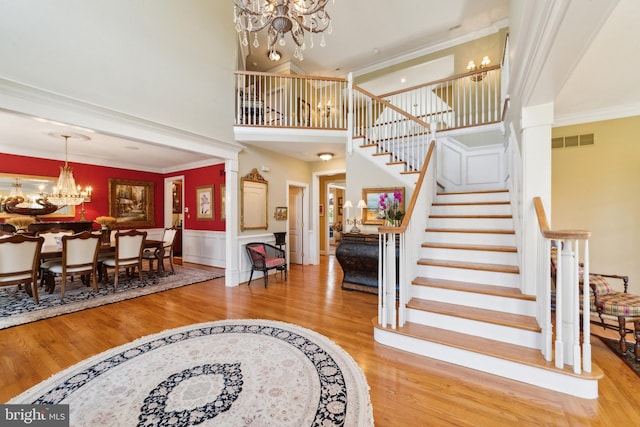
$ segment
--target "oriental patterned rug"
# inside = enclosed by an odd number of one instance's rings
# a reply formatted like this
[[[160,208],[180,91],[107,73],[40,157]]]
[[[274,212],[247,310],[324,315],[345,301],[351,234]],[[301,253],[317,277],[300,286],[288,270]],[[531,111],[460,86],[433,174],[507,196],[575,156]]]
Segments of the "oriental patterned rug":
[[[71,426],[113,425],[126,426],[172,425],[261,426],[297,427],[308,426],[373,426],[373,414],[366,377],[351,356],[328,338],[313,331],[290,323],[264,320],[224,320],[193,325],[161,332],[110,350],[72,366],[11,400],[10,404],[69,405]]]
[[[635,352],[634,345],[635,347],[635,342],[632,335],[630,340],[628,334],[626,338],[627,344],[627,352],[624,354],[621,353],[619,342],[619,339],[612,339],[599,336],[599,337],[604,344],[620,358],[640,377],[640,362],[636,361]]]
[[[40,304],[35,304],[33,298],[27,295],[24,290],[19,290],[17,286],[10,286],[0,287],[0,329],[27,323],[116,302],[187,285],[224,277],[223,273],[214,272],[181,265],[175,265],[175,274],[168,270],[160,275],[144,270],[142,282],[137,275],[129,277],[121,273],[118,288],[114,289],[112,277],[109,283],[105,284],[99,283],[99,291],[95,293],[91,287],[85,287],[78,278],[72,282],[67,282],[64,302],[60,298],[60,285],[56,286],[54,293],[50,294],[43,289],[39,288]]]

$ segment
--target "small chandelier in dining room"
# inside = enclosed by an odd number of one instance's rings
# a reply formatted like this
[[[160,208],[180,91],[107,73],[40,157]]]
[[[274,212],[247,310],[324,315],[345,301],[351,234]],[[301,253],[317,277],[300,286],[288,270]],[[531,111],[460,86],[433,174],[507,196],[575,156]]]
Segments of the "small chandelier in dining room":
[[[302,61],[303,57],[302,51],[306,49],[305,36],[305,31],[310,33],[310,47],[313,48],[313,33],[322,33],[326,30],[330,35],[332,31],[330,16],[325,9],[328,0],[234,0],[234,20],[237,32],[242,34],[242,44],[247,47],[249,42],[247,32],[254,33],[253,47],[258,48],[259,44],[257,32],[267,27],[268,39],[268,48],[269,52],[275,52],[276,41],[283,47],[285,44],[285,35],[288,31],[296,45],[294,57]],[[323,34],[319,45],[323,48],[326,44]]]
[[[52,193],[47,194],[46,199],[51,203],[58,206],[74,206],[82,204],[88,196],[90,197],[91,188],[89,187],[85,190],[81,190],[81,186],[77,186],[73,174],[72,169],[68,164],[68,142],[69,138],[86,140],[88,137],[77,134],[60,134],[52,133],[51,136],[58,136],[65,139],[65,165],[60,167],[60,175],[58,179],[57,184]]]

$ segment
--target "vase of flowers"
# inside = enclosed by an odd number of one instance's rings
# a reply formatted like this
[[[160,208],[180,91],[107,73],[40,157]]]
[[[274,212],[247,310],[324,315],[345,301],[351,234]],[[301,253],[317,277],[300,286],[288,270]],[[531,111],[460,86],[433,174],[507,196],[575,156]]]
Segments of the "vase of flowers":
[[[402,192],[399,190],[395,190],[392,195],[385,193],[381,193],[379,200],[379,207],[384,214],[385,219],[388,225],[394,227],[399,227],[401,224],[405,213],[400,208],[402,201]]]

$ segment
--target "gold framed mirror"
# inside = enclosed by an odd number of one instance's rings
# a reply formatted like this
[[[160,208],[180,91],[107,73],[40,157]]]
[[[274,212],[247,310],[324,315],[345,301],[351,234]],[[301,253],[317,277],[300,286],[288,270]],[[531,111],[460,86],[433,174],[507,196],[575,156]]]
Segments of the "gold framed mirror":
[[[19,186],[25,200],[20,206],[29,207],[35,215],[45,218],[52,218],[75,217],[75,206],[62,206],[53,213],[42,215],[38,215],[37,210],[44,208],[35,202],[42,194],[53,190],[57,183],[57,177],[52,177],[18,174],[0,173],[0,218],[8,218],[16,215],[8,213],[4,209],[4,202],[9,196],[16,185]]]
[[[255,167],[250,173],[241,178],[241,210],[240,227],[242,231],[254,229],[268,229],[268,217],[267,213],[268,203],[268,183],[258,172]]]

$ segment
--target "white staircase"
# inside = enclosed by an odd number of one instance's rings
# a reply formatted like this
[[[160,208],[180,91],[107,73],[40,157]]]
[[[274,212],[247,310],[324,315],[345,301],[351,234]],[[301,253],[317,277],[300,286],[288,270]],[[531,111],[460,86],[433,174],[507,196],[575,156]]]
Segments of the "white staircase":
[[[505,189],[470,193],[438,193],[435,199],[420,248],[410,249],[420,251],[416,277],[412,279],[407,307],[407,322],[398,330],[374,324],[374,337],[378,342],[414,353],[549,389],[585,398],[597,398],[597,383],[603,372],[595,366],[591,373],[574,374],[569,368],[556,369],[551,361],[546,361],[541,353],[542,339],[541,330],[535,317],[537,307],[535,297],[520,293],[521,281],[509,195]]]

